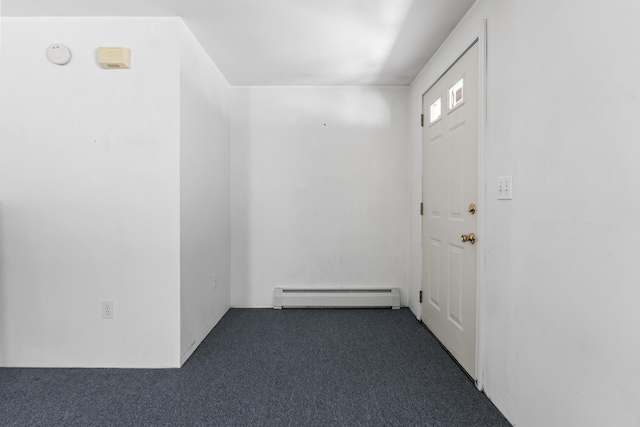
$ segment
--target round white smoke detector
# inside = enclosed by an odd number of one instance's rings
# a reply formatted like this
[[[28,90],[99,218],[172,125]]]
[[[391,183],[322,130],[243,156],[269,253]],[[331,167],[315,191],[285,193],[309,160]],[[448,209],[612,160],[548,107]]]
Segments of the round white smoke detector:
[[[65,65],[70,61],[71,57],[71,53],[69,49],[65,46],[61,44],[54,44],[49,46],[47,50],[47,56],[50,61],[55,64],[60,65]]]

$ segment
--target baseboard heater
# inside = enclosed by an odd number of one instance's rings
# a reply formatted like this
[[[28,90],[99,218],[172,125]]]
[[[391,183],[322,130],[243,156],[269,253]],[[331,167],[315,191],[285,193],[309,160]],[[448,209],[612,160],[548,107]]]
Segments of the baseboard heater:
[[[345,307],[390,307],[394,309],[400,309],[400,293],[398,288],[351,289],[311,289],[313,288],[301,289],[274,288],[274,309],[282,309],[283,307],[298,308],[304,308],[311,307],[316,308]]]

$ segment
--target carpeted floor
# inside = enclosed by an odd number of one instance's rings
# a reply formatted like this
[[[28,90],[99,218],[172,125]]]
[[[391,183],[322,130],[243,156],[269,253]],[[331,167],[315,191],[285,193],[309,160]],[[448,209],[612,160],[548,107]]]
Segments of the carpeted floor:
[[[0,369],[0,426],[206,426],[510,426],[508,422],[491,403],[471,382],[409,310],[369,309],[231,309],[181,369],[153,370],[86,369]]]

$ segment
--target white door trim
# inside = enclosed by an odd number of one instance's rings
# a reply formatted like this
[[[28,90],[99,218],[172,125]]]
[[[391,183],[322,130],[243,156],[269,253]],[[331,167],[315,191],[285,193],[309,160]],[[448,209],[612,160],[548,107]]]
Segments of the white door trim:
[[[477,380],[476,385],[480,391],[484,389],[485,357],[484,311],[486,294],[485,287],[486,248],[485,244],[486,238],[485,217],[486,211],[486,198],[487,192],[485,168],[485,158],[487,142],[487,23],[486,19],[481,22],[477,38],[479,44],[478,73],[478,199],[479,210],[478,215],[478,235],[482,237],[478,239],[477,268],[477,341],[476,345],[477,369]]]
[[[477,289],[477,295],[476,368],[476,385],[479,390],[484,390],[485,358],[484,310],[485,305],[485,262],[486,256],[485,243],[486,184],[485,171],[485,157],[487,141],[487,20],[484,19],[477,31],[463,46],[451,62],[447,64],[432,82],[427,85],[427,90],[422,94],[421,101],[422,106],[422,98],[428,91],[446,72],[474,43],[478,43],[478,165],[478,176],[477,225],[478,234],[477,271],[476,283]],[[422,260],[424,249],[421,244],[420,260]],[[420,234],[422,237],[422,220],[420,226]],[[424,267],[421,273],[424,281]]]

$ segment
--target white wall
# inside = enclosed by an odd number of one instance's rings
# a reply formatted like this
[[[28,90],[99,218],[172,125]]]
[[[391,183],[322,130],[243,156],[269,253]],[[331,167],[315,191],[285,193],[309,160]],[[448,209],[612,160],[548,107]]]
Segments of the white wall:
[[[485,285],[482,324],[485,348],[485,392],[517,426],[640,426],[640,364],[640,311],[636,309],[640,296],[640,248],[633,237],[639,232],[640,199],[635,196],[640,178],[638,139],[640,132],[640,84],[635,76],[640,75],[640,4],[636,0],[515,2],[508,0],[480,0],[411,87],[411,117],[420,114],[420,97],[475,35],[485,17],[488,21],[487,120],[486,177],[485,232]],[[411,309],[419,314],[419,305],[414,297],[420,285],[420,218],[415,214],[411,221]],[[420,201],[420,127],[411,125],[412,205]],[[513,175],[514,201],[495,200],[495,179],[501,175]]]
[[[180,238],[179,171],[180,68],[177,61],[166,61],[179,56],[178,19],[64,19],[32,18],[28,19],[3,19],[0,93],[0,366],[95,366],[158,367],[179,365]],[[97,46],[125,46],[132,49],[132,70],[102,70],[96,63]],[[51,43],[66,43],[72,51],[72,61],[64,67],[49,63],[44,52]],[[101,300],[115,300],[114,320],[101,319]]]
[[[232,92],[232,297],[231,306],[268,307],[273,305],[273,287],[281,285],[343,285],[347,286],[372,285],[400,286],[404,298],[407,280],[408,184],[406,131],[407,125],[407,88],[333,87],[233,87]]]
[[[180,57],[180,171],[181,233],[181,364],[186,360],[229,308],[230,294],[230,117],[230,86],[185,25],[181,21],[180,28],[181,51]],[[214,290],[214,276],[217,276],[217,285]]]

